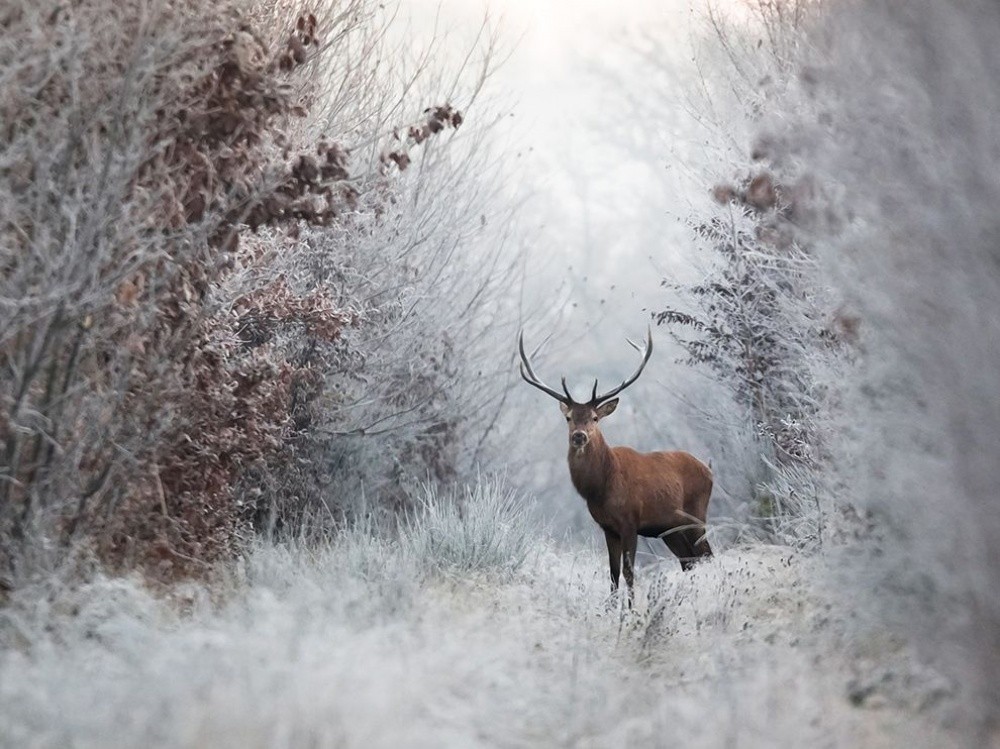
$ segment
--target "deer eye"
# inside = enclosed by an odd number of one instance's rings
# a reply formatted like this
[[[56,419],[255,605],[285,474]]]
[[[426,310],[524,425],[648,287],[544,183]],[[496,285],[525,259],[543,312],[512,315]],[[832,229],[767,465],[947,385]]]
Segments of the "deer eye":
[[[595,422],[599,421],[598,416],[597,417],[596,415],[592,417],[592,421]]]

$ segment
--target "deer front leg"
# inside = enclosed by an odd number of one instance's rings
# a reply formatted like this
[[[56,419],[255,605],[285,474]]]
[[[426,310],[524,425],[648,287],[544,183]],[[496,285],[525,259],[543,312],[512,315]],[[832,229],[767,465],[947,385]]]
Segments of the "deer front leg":
[[[636,532],[632,531],[623,535],[622,539],[623,569],[628,599],[628,604],[631,609],[634,596],[634,565],[638,536]]]
[[[612,594],[616,593],[618,589],[622,554],[622,544],[621,537],[612,530],[605,528],[604,530],[608,552],[611,582],[611,590]]]

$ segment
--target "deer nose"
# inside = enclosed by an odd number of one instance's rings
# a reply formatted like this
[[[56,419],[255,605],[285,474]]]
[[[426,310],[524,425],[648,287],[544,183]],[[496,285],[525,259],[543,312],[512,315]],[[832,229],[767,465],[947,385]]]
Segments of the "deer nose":
[[[586,432],[578,430],[572,433],[571,438],[571,444],[575,447],[582,447],[587,443],[588,439]]]

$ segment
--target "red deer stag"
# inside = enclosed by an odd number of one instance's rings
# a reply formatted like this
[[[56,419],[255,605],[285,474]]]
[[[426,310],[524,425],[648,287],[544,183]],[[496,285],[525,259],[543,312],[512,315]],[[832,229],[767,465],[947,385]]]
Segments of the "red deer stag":
[[[543,383],[535,374],[524,350],[523,330],[519,336],[520,372],[525,381],[558,401],[569,428],[568,462],[573,485],[586,502],[591,516],[604,531],[609,557],[612,592],[617,591],[622,562],[629,600],[632,596],[635,557],[638,535],[662,538],[668,547],[679,559],[683,570],[689,569],[698,558],[711,556],[712,552],[704,531],[705,518],[713,483],[710,469],[689,453],[680,451],[640,453],[628,447],[609,447],[599,428],[599,421],[615,411],[619,400],[616,396],[638,379],[652,354],[652,338],[649,330],[645,347],[629,342],[642,356],[641,363],[633,375],[608,392],[598,395],[596,379],[590,401],[581,404],[574,401],[562,377],[562,394]]]

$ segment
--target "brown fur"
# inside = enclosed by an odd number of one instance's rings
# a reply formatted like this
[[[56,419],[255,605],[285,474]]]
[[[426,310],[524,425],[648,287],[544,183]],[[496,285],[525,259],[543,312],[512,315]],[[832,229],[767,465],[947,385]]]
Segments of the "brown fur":
[[[682,451],[641,453],[627,447],[609,447],[599,428],[599,420],[616,410],[618,400],[614,399],[595,407],[590,404],[560,404],[569,426],[570,442],[568,459],[572,483],[586,502],[591,515],[604,531],[608,548],[612,590],[617,590],[622,565],[630,601],[632,594],[637,536],[660,537],[680,560],[683,569],[689,569],[698,558],[713,555],[703,529],[712,488],[712,476],[709,468],[690,454]]]

